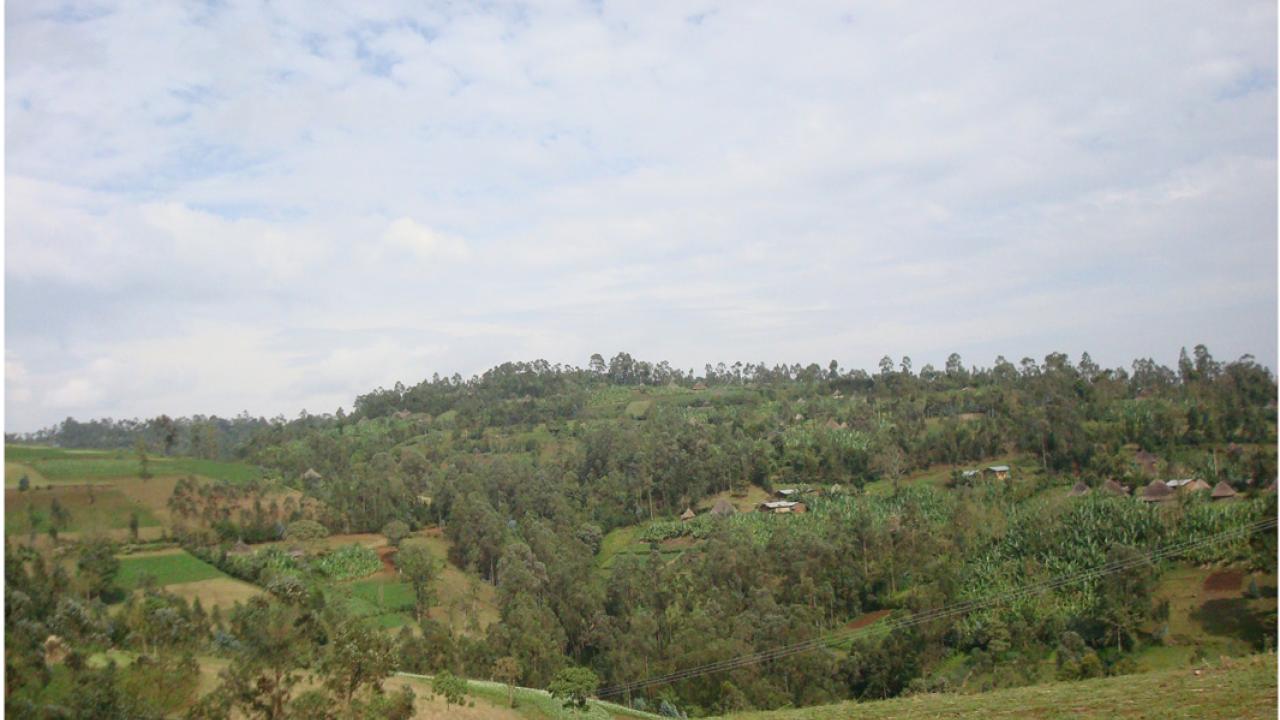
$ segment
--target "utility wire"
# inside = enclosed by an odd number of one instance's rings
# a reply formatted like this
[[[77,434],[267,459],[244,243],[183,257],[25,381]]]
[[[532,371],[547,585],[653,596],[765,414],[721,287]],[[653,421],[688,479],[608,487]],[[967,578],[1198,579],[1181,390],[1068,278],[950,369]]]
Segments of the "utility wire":
[[[1197,548],[1276,527],[1276,518],[1268,518],[1203,538],[1168,544],[1149,553],[1054,577],[1003,593],[938,608],[885,623],[849,630],[837,631],[796,643],[693,667],[667,674],[602,688],[595,694],[599,699],[717,672],[732,670],[813,650],[859,636],[890,632],[920,625],[935,620],[968,613],[1083,581],[1094,579]]]

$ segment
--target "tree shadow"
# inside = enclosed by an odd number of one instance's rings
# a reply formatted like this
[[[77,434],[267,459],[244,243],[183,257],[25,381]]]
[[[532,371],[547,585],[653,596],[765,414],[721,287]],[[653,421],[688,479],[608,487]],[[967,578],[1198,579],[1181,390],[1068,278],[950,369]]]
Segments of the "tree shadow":
[[[1266,620],[1271,613],[1264,610],[1256,610],[1250,607],[1248,600],[1241,598],[1209,600],[1190,614],[1190,618],[1197,622],[1210,634],[1231,637],[1248,642],[1254,649],[1261,650],[1264,646],[1264,638],[1269,634],[1274,633],[1274,626],[1268,627]]]

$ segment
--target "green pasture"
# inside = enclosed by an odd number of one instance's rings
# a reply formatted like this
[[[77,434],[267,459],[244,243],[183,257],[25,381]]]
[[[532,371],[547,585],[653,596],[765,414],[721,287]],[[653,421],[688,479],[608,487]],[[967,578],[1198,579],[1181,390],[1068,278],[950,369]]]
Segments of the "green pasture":
[[[43,483],[54,484],[141,476],[141,467],[137,458],[131,451],[71,450],[47,447],[7,444],[5,448],[6,462],[5,482],[7,487],[16,487],[21,476],[25,474],[33,484]],[[193,475],[236,483],[243,483],[262,477],[261,469],[245,463],[210,460],[187,457],[169,457],[149,454],[149,471],[154,476],[182,476]]]
[[[226,576],[219,569],[183,551],[172,553],[132,556],[121,559],[117,582],[123,589],[130,590],[138,588],[144,576],[149,575],[155,577],[157,585],[164,586],[212,579]]]
[[[52,521],[52,502],[56,498],[69,514],[69,520],[61,532],[83,532],[128,529],[131,514],[137,513],[140,527],[155,527],[161,524],[149,508],[138,500],[110,487],[95,488],[88,485],[56,487],[51,490],[38,489],[21,492],[6,488],[5,499],[5,535],[26,535],[33,530],[37,533],[46,533]]]

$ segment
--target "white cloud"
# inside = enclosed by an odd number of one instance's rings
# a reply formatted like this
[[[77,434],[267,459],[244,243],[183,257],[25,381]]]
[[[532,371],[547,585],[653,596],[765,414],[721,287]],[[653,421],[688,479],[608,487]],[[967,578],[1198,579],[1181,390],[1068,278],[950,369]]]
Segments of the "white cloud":
[[[954,348],[970,361],[1088,349],[1100,362],[1121,363],[1138,354],[1173,360],[1180,345],[1204,341],[1223,358],[1249,352],[1276,364],[1276,8],[1274,2],[1113,4],[1099,0],[1052,8],[1006,2],[951,8],[818,2],[798,11],[761,3],[731,3],[693,22],[681,4],[422,7],[420,3],[115,6],[91,19],[64,23],[60,8],[19,8],[8,17],[6,87],[7,410],[21,429],[74,415],[329,409],[376,384],[478,370],[507,359],[534,357],[581,363],[589,353],[625,350],[685,367],[739,359],[871,366],[885,352],[938,364]]]
[[[382,237],[383,242],[391,247],[406,250],[421,260],[446,262],[465,260],[470,257],[470,251],[465,241],[460,238],[442,233],[422,225],[407,217],[402,217],[390,223]]]
[[[72,378],[48,394],[46,402],[50,408],[58,409],[91,407],[102,398],[102,391],[88,380],[83,378]]]

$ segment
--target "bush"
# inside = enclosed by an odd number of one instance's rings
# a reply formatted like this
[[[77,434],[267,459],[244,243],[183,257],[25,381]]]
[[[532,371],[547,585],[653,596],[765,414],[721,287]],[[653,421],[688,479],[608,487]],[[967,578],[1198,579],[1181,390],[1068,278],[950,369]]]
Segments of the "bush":
[[[314,564],[316,570],[331,580],[344,580],[362,577],[377,572],[381,566],[381,562],[376,552],[361,545],[350,544],[321,556]]]
[[[557,672],[547,689],[554,698],[561,699],[565,707],[580,710],[585,709],[589,697],[600,683],[595,673],[586,667],[568,667]]]
[[[455,676],[450,672],[446,670],[435,675],[432,680],[432,687],[433,693],[444,698],[447,708],[451,705],[464,705],[469,690],[465,680]]]
[[[399,520],[392,520],[385,525],[381,532],[393,546],[398,546],[401,540],[409,534],[409,528],[407,524]]]
[[[329,530],[319,523],[312,520],[304,520],[306,519],[293,522],[286,527],[285,537],[288,541],[307,542],[323,539],[329,535]]]

